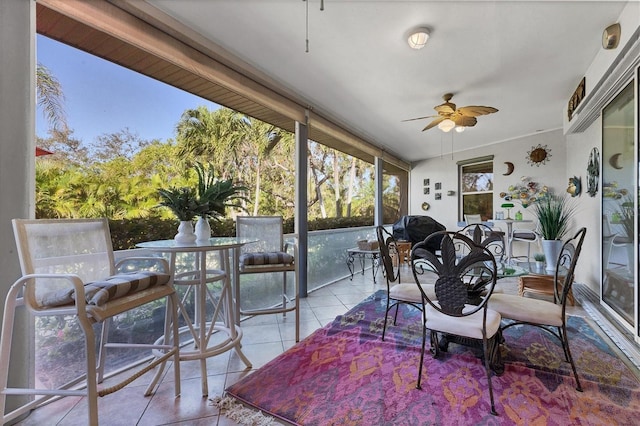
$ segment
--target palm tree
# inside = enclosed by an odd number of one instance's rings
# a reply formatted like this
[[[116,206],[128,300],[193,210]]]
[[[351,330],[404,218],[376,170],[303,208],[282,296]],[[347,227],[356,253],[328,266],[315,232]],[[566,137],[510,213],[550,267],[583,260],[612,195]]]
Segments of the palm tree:
[[[38,102],[38,106],[42,107],[46,117],[49,123],[54,130],[59,131],[66,131],[68,127],[67,124],[65,111],[63,106],[64,100],[64,96],[61,85],[55,76],[43,65],[39,63],[36,69],[36,87]]]
[[[285,132],[278,128],[272,125],[250,117],[246,117],[244,121],[244,141],[248,145],[244,147],[246,153],[243,157],[250,161],[250,167],[254,172],[255,181],[253,185],[254,191],[254,197],[253,216],[258,215],[262,190],[263,174],[263,168],[264,159],[269,157],[278,145],[283,139]]]
[[[178,155],[181,159],[197,157],[202,163],[212,163],[215,168],[223,173],[222,178],[226,178],[225,172],[231,164],[237,164],[236,151],[236,144],[241,140],[243,127],[242,116],[235,111],[225,108],[212,111],[205,106],[201,106],[195,109],[189,109],[184,112],[176,126],[177,140],[179,146]]]

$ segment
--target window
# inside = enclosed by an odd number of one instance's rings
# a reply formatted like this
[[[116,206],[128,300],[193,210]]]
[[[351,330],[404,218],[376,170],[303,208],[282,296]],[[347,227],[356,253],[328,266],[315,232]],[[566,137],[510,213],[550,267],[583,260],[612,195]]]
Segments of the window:
[[[461,217],[460,220],[464,220],[464,214],[480,214],[483,221],[493,219],[493,161],[463,162],[466,164],[459,164],[460,188]]]

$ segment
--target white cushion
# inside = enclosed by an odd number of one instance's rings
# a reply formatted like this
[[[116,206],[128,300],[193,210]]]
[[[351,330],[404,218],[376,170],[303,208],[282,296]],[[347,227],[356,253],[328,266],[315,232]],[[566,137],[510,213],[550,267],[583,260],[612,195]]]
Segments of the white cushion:
[[[505,318],[537,324],[543,324],[555,326],[562,326],[562,306],[548,301],[507,294],[494,294],[489,298],[489,308],[497,311]]]
[[[389,293],[389,297],[393,299],[417,303],[422,303],[422,294],[416,284],[411,284],[407,283],[405,284],[397,284],[391,288]],[[423,284],[422,287],[425,292],[430,299],[435,300],[435,294],[434,285],[430,284]]]
[[[427,304],[426,309],[426,328],[435,331],[466,337],[477,339],[483,339],[482,331],[483,327],[483,311],[482,309],[475,313],[464,317],[456,317],[444,314]],[[500,313],[488,308],[486,321],[487,338],[490,338],[496,334],[500,326],[501,318]]]

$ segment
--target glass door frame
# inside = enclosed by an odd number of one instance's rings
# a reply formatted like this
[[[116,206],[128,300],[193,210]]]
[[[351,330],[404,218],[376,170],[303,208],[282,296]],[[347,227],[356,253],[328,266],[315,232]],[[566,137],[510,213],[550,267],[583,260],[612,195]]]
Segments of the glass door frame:
[[[639,308],[640,304],[638,284],[638,232],[639,228],[638,191],[640,187],[639,174],[639,123],[638,114],[640,99],[640,68],[637,68],[633,78],[618,91],[603,108],[601,114],[602,159],[601,164],[601,208],[602,226],[601,231],[602,253],[602,262],[600,296],[600,304],[624,327],[634,334],[634,341],[640,342]],[[634,156],[624,163],[631,169],[631,176],[622,176],[613,169],[623,169],[619,164],[621,156],[616,153],[608,152],[607,133],[605,118],[606,109],[626,90],[630,90],[633,96],[632,105],[633,113],[632,148],[626,154]],[[617,267],[609,268],[611,253],[614,248],[618,251]],[[631,295],[619,296],[625,289],[625,284],[633,284]],[[631,220],[625,221],[625,208],[634,215]],[[626,303],[625,298],[631,299],[632,307],[622,306]],[[618,186],[614,184],[616,177],[622,179],[622,184]],[[624,146],[616,149],[624,152]],[[625,250],[627,261],[624,266]],[[612,290],[617,285],[619,289]]]

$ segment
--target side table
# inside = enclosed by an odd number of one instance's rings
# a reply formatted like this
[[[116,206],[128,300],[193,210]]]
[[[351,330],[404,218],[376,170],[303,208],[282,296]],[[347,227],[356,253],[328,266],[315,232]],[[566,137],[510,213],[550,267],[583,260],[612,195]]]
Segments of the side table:
[[[357,248],[351,248],[346,250],[347,254],[346,262],[350,272],[352,281],[355,271],[355,258],[359,258],[362,273],[364,276],[365,262],[366,259],[371,259],[372,269],[372,276],[374,284],[376,283],[376,279],[377,271],[379,267],[379,261],[380,253],[379,249],[371,250],[364,250]]]

